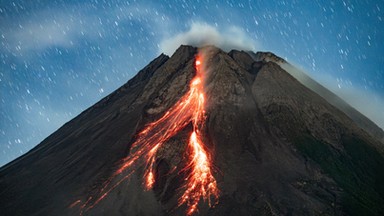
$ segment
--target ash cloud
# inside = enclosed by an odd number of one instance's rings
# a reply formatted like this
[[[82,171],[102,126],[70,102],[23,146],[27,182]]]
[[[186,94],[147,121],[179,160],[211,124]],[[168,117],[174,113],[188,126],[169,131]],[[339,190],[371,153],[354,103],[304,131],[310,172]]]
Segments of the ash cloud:
[[[229,51],[233,49],[242,50],[250,50],[254,51],[256,42],[246,35],[246,33],[240,28],[235,26],[231,26],[224,29],[220,29],[207,23],[193,22],[188,30],[180,33],[170,38],[164,39],[160,42],[160,51],[168,55],[172,55],[177,48],[181,45],[190,45],[194,46],[199,47],[206,45],[214,45],[224,50],[225,51]]]

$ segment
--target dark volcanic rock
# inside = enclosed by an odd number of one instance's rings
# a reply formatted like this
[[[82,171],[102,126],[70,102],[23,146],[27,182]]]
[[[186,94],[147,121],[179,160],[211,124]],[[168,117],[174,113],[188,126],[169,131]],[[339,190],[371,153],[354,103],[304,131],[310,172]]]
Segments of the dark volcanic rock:
[[[342,111],[356,123],[360,127],[365,130],[373,136],[379,139],[384,143],[384,131],[370,120],[337,96],[332,92],[321,85],[312,79],[302,71],[293,66],[288,63],[283,63],[279,62],[278,64],[285,70],[287,71],[307,87],[318,94],[325,99],[331,104]]]
[[[384,172],[383,143],[376,137],[360,128],[356,122],[325,99],[307,88],[286,72],[278,64],[286,62],[272,53],[250,53],[239,51],[224,52],[214,47],[204,47],[206,70],[207,119],[205,133],[205,141],[214,154],[215,175],[220,192],[220,201],[213,209],[201,201],[198,214],[205,215],[384,215]],[[0,169],[0,211],[2,215],[79,215],[79,207],[69,208],[70,204],[79,199],[85,202],[90,195],[95,195],[116,168],[122,158],[128,154],[135,135],[148,123],[162,116],[188,89],[188,85],[194,74],[194,57],[198,50],[189,46],[181,46],[171,58],[161,55],[153,61],[126,84],[63,126],[28,153]],[[145,192],[142,188],[141,177],[144,167],[138,167],[134,175],[127,181],[119,186],[91,210],[84,212],[85,215],[185,215],[185,206],[176,208],[180,185],[184,174],[180,172],[168,172],[176,165],[183,162],[183,154],[187,137],[191,130],[190,124],[164,145],[157,157],[156,183],[153,190]],[[367,120],[368,127],[375,128]]]

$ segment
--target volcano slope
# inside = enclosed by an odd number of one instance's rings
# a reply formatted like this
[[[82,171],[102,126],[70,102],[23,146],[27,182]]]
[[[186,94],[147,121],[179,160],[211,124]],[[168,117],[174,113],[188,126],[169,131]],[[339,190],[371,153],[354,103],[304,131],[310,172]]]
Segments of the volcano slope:
[[[109,182],[118,182],[123,178],[110,179],[121,165],[124,158],[132,152],[131,147],[145,126],[163,116],[190,88],[189,84],[197,72],[194,66],[196,56],[202,49],[205,75],[204,91],[206,98],[204,135],[203,139],[212,163],[212,170],[219,192],[217,203],[211,207],[201,199],[194,214],[201,215],[384,215],[384,171],[383,144],[379,139],[361,128],[349,117],[316,93],[304,86],[279,66],[282,60],[271,53],[251,53],[235,50],[228,53],[211,46],[199,49],[189,46],[182,46],[170,57],[161,54],[127,83],[63,126],[26,154],[0,169],[0,215],[186,215],[188,205],[178,206],[179,199],[185,188],[180,188],[190,169],[181,169],[187,155],[185,149],[193,127],[189,123],[163,144],[155,158],[153,188],[145,191],[142,178],[146,166],[136,166],[130,176],[96,203],[103,194],[102,188]],[[365,120],[364,124],[377,128],[371,121]]]

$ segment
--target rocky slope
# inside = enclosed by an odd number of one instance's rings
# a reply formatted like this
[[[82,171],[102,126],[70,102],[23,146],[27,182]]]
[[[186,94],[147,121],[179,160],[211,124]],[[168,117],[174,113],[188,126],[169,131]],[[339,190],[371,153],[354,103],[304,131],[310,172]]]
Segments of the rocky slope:
[[[270,53],[250,53],[239,51],[224,52],[214,47],[204,47],[207,76],[205,89],[207,97],[205,138],[209,149],[213,150],[214,173],[220,192],[219,203],[210,209],[206,203],[199,203],[199,215],[384,215],[384,172],[383,143],[378,138],[359,127],[354,120],[319,95],[303,85],[279,66],[283,60]],[[188,84],[195,74],[194,59],[198,49],[190,46],[181,46],[171,58],[161,54],[126,84],[63,126],[28,153],[0,169],[0,212],[5,215],[80,215],[79,207],[68,207],[76,200],[86,201],[89,196],[96,193],[118,166],[122,158],[128,154],[136,134],[148,123],[162,116],[188,89]],[[167,142],[157,159],[156,187],[149,191],[142,190],[141,175],[144,167],[138,167],[134,175],[114,190],[103,200],[83,215],[185,215],[185,206],[177,207],[178,187],[183,176],[178,172],[169,172],[173,167],[182,161],[185,140],[190,130],[189,126]]]

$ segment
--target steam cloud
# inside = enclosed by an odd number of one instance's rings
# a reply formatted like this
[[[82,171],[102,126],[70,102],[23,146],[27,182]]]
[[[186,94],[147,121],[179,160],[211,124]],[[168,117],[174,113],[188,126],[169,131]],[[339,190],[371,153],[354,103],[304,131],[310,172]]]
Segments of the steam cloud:
[[[235,26],[232,26],[221,31],[216,27],[205,23],[194,22],[196,23],[192,23],[190,28],[188,31],[180,33],[170,38],[164,39],[160,44],[160,51],[168,55],[172,55],[177,48],[181,45],[190,45],[198,47],[206,45],[214,45],[226,51],[230,51],[231,49],[244,50],[255,50],[255,42],[249,37],[245,34],[243,30]]]

